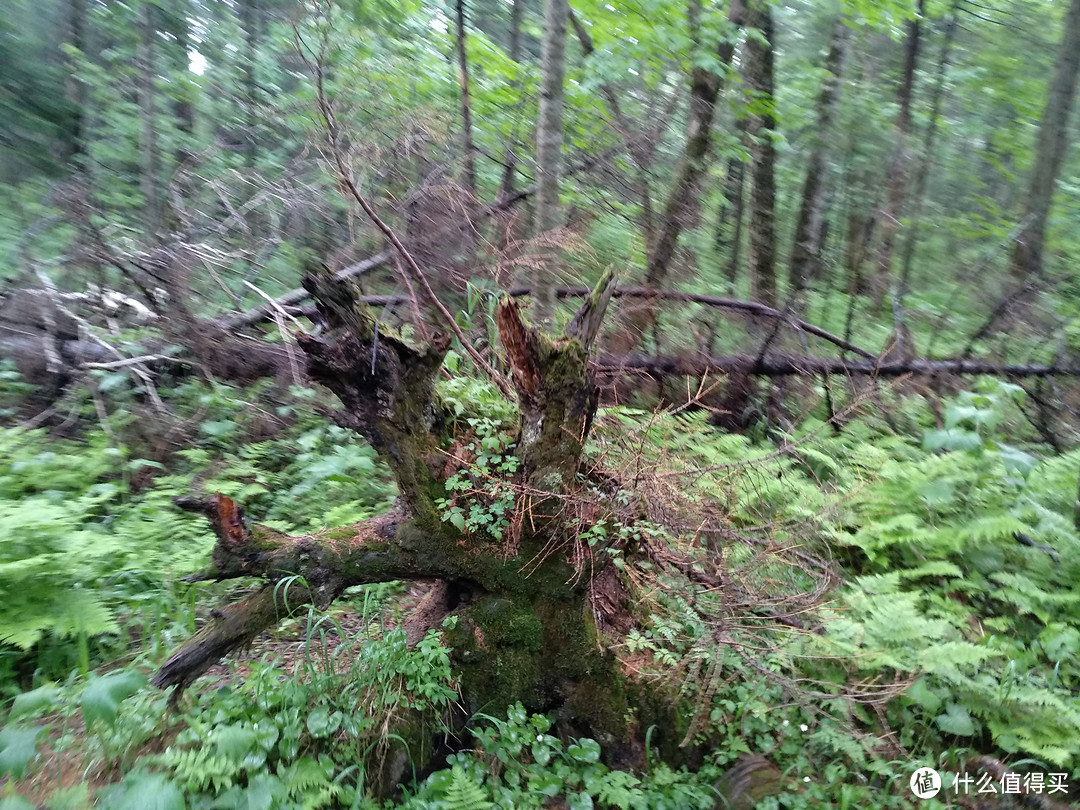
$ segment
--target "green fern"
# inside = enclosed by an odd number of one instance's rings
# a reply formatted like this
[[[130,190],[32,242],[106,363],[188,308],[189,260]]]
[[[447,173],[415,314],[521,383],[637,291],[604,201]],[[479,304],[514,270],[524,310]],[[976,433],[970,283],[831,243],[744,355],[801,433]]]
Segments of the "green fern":
[[[444,810],[487,810],[493,806],[492,802],[488,801],[486,792],[469,776],[461,765],[454,765],[451,770],[451,780],[445,791],[443,802]]]

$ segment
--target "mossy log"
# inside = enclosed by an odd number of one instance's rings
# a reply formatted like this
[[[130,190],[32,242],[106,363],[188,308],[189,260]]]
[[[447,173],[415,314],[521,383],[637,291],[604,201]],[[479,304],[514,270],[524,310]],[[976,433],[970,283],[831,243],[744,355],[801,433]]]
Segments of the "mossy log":
[[[642,748],[633,731],[642,721],[655,722],[656,712],[635,719],[638,689],[625,681],[604,639],[603,628],[624,624],[629,613],[627,593],[601,547],[596,549],[588,573],[571,558],[576,534],[565,504],[578,484],[583,452],[599,399],[589,363],[589,348],[614,284],[607,275],[561,337],[551,337],[525,324],[516,304],[505,298],[498,307],[497,324],[519,401],[520,423],[512,451],[517,457],[515,518],[505,538],[462,531],[445,521],[437,502],[449,496],[445,481],[455,473],[453,422],[443,413],[433,385],[450,341],[441,335],[419,346],[377,323],[349,285],[309,280],[327,329],[320,336],[300,335],[312,379],[330,388],[344,406],[332,418],[366,437],[394,473],[401,495],[395,510],[357,525],[295,537],[261,526],[248,526],[235,503],[221,496],[183,501],[181,506],[207,514],[218,537],[211,564],[198,578],[261,577],[270,583],[248,600],[224,609],[168,660],[154,682],[182,689],[222,655],[248,641],[302,603],[325,605],[351,585],[392,580],[440,580],[447,588],[446,606],[458,619],[446,632],[466,709],[498,714],[519,700],[531,711],[553,711],[568,734],[592,736],[604,744],[616,762],[640,760]]]

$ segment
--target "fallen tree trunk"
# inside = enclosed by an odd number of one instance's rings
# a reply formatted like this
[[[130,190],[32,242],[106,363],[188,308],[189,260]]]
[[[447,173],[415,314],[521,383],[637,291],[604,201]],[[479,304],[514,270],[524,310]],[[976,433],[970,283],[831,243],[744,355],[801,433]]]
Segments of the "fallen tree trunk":
[[[762,303],[758,302],[679,291],[663,290],[647,287],[618,287],[609,294],[614,298],[642,298],[657,301],[667,301],[691,303],[743,313],[747,315],[785,323],[791,328],[822,339],[844,350],[869,359],[877,358],[875,353],[856,345],[813,324]],[[360,298],[364,303],[371,306],[387,306],[408,304],[412,299],[402,295],[371,295]],[[585,297],[591,293],[590,287],[557,287],[554,294],[560,299]],[[529,286],[517,286],[506,291],[506,295],[512,298],[526,297],[532,293]],[[312,316],[316,311],[313,306],[290,310],[290,314]]]
[[[894,378],[909,375],[984,375],[1010,377],[1080,376],[1080,365],[1013,364],[975,359],[910,360],[893,363],[880,363],[876,361],[847,361],[838,359],[775,353],[759,359],[745,355],[717,356],[688,355],[684,356],[616,355],[606,354],[598,356],[594,361],[598,370],[605,374],[622,374],[638,372],[656,376],[678,375],[700,377],[710,373],[743,374],[772,377],[829,374]]]

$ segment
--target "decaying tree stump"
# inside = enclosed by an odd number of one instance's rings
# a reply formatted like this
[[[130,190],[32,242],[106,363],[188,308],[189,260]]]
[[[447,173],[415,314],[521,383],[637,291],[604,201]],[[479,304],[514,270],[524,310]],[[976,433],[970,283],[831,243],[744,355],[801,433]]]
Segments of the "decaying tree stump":
[[[223,609],[167,661],[153,682],[182,690],[226,652],[240,646],[302,604],[327,605],[348,586],[382,581],[432,579],[447,583],[447,604],[458,621],[445,632],[466,709],[497,714],[518,700],[531,711],[554,711],[565,733],[591,736],[601,742],[615,761],[631,762],[641,750],[638,731],[658,721],[636,686],[626,680],[604,642],[603,627],[628,626],[627,594],[602,545],[591,549],[588,564],[582,563],[577,528],[567,504],[583,484],[582,455],[599,399],[587,355],[614,286],[609,275],[593,292],[561,338],[542,334],[523,321],[517,305],[508,298],[499,303],[497,323],[519,401],[520,420],[509,452],[518,460],[511,481],[515,494],[513,515],[502,537],[462,530],[444,518],[449,478],[469,463],[460,457],[463,438],[444,412],[434,384],[450,340],[443,335],[417,346],[375,321],[349,285],[311,282],[328,329],[320,336],[300,336],[312,379],[331,389],[344,406],[333,419],[364,436],[393,470],[401,494],[396,510],[353,526],[293,538],[259,525],[247,526],[234,502],[220,496],[182,501],[181,506],[208,514],[217,535],[211,566],[194,578],[263,577],[269,583],[249,599]],[[681,730],[669,722],[652,739],[657,745],[666,732],[676,742]]]

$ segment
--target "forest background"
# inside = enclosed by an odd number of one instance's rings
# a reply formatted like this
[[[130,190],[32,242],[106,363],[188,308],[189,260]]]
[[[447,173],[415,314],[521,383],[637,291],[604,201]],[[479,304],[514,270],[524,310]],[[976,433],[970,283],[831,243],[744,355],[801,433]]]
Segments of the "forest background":
[[[1080,60],[1080,0],[762,2],[575,1],[9,0],[0,14],[0,445],[0,807],[1063,807],[1080,796],[1080,538],[1077,533],[1080,190],[1074,103]],[[918,767],[939,768],[947,785],[935,800],[916,801],[908,780]]]

